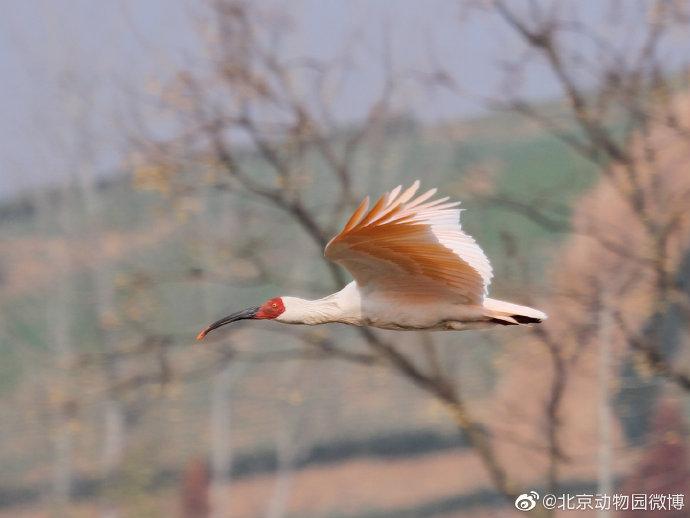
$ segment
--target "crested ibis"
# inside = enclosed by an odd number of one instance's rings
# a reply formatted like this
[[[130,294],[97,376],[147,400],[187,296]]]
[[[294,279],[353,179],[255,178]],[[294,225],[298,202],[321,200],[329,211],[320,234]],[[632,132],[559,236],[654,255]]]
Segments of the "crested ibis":
[[[336,322],[359,326],[368,326],[396,330],[462,330],[497,325],[516,325],[538,323],[548,317],[539,310],[487,297],[488,287],[493,276],[492,268],[486,256],[475,240],[461,229],[459,202],[449,202],[447,197],[434,199],[435,188],[415,197],[420,185],[418,180],[403,192],[401,185],[380,197],[370,210],[368,196],[357,208],[340,233],[333,237],[325,249],[325,257],[348,269],[354,280],[337,292],[315,301],[287,296],[271,298],[261,305],[241,310],[212,323],[198,334],[197,339],[201,340],[211,331],[227,324],[244,319],[266,319],[288,324],[311,325]]]

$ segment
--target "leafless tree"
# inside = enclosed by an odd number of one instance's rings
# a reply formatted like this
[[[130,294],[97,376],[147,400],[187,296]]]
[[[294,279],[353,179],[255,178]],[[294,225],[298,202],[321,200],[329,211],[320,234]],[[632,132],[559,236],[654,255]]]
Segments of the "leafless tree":
[[[284,57],[286,19],[241,1],[220,1],[209,4],[211,68],[200,73],[183,70],[162,94],[181,122],[179,135],[173,139],[137,138],[132,141],[138,148],[135,176],[140,185],[156,185],[179,200],[195,191],[200,182],[245,200],[266,211],[281,225],[293,222],[312,243],[311,253],[316,258],[359,197],[362,181],[356,173],[361,159],[400,121],[395,109],[396,94],[408,78],[394,69],[384,55],[382,66],[386,74],[380,91],[362,120],[345,127],[332,112],[333,106],[329,88],[349,65],[346,61],[323,62]],[[460,380],[443,366],[434,339],[427,335],[420,337],[418,353],[411,353],[391,341],[390,337],[365,327],[357,330],[366,349],[355,352],[313,332],[300,330],[293,334],[303,345],[285,357],[330,358],[389,368],[443,405],[451,418],[480,457],[496,490],[512,501],[522,491],[496,453],[493,434],[472,413],[463,396]],[[552,356],[555,373],[551,408],[553,428],[549,435],[554,458],[560,454],[557,436],[557,412],[566,366],[555,345]],[[281,274],[266,243],[257,243],[265,248],[250,253],[261,274],[274,278]],[[307,199],[308,186],[315,184],[328,185],[327,196],[318,206]],[[333,287],[345,283],[344,273],[334,264],[322,260]],[[225,360],[252,359],[230,349]],[[550,470],[551,485],[556,487],[558,474],[554,464]],[[280,359],[282,352],[266,353],[266,359]],[[202,272],[198,274],[208,279],[215,272]],[[326,203],[331,210],[323,214],[322,205]],[[545,344],[554,339],[544,334]],[[212,368],[219,369],[217,358]]]

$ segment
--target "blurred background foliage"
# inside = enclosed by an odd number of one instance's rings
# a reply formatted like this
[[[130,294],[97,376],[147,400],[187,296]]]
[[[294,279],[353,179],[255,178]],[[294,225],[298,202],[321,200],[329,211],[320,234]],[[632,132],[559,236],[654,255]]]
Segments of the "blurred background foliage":
[[[9,9],[0,62],[7,71],[0,213],[0,516],[367,517],[512,515],[514,498],[524,491],[688,494],[689,278],[690,106],[688,95],[689,6],[685,1],[610,2],[254,2],[211,0],[204,2],[116,2],[100,10],[88,2],[32,2]],[[374,332],[336,325],[302,329],[267,323],[237,325],[199,345],[193,342],[197,330],[219,316],[277,295],[324,296],[347,280],[347,274],[322,258],[322,248],[365,194],[375,195],[415,179],[464,202],[463,224],[487,252],[496,271],[492,294],[544,309],[551,317],[540,327],[457,333]]]

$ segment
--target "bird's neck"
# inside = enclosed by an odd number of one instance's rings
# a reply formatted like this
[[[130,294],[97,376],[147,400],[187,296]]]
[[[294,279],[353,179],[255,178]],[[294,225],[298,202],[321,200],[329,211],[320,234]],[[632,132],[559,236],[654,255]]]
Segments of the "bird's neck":
[[[291,297],[283,297],[287,310],[279,317],[280,321],[287,323],[298,323],[311,325],[334,322],[339,322],[353,324],[358,324],[361,317],[361,301],[354,282],[352,282],[339,291],[323,298],[314,300],[310,300]]]

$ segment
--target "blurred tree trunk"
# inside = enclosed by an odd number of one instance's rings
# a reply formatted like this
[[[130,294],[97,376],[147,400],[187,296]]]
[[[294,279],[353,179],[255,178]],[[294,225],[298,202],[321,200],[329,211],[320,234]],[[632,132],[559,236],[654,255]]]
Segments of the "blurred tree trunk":
[[[214,377],[211,395],[211,417],[210,421],[211,429],[211,512],[212,518],[220,518],[228,515],[230,507],[230,493],[232,458],[231,435],[231,384],[234,374],[235,366],[230,364]]]
[[[277,462],[278,464],[272,493],[268,503],[268,508],[266,514],[266,518],[282,518],[287,515],[287,511],[293,478],[296,458],[295,434],[288,426],[280,428],[276,440]]]
[[[100,248],[106,231],[102,211],[106,201],[99,196],[96,178],[93,135],[89,113],[91,105],[90,97],[94,92],[89,88],[79,88],[83,95],[72,99],[74,129],[77,135],[75,146],[77,158],[76,172],[85,224],[83,234],[92,245]],[[106,259],[92,266],[91,275],[94,286],[93,294],[98,326],[98,335],[104,358],[103,371],[106,388],[117,386],[119,366],[114,353],[117,347],[115,332],[117,324],[115,310],[111,266],[110,262]],[[124,409],[114,390],[108,389],[102,405],[103,419],[103,443],[100,455],[101,478],[106,488],[115,482],[124,450],[126,425]],[[119,515],[117,503],[112,498],[104,497],[100,514],[104,518],[111,518]]]
[[[308,445],[310,440],[307,431],[309,425],[305,417],[311,414],[305,407],[302,395],[296,385],[302,378],[301,373],[303,366],[302,362],[298,360],[285,364],[282,369],[283,386],[287,388],[284,397],[284,415],[282,421],[285,425],[278,428],[275,440],[275,445],[277,460],[277,467],[274,477],[273,489],[269,499],[265,518],[282,518],[288,514],[289,502],[294,475],[294,471],[303,447]]]
[[[100,265],[96,265],[92,272],[95,285],[94,293],[101,346],[104,352],[103,372],[106,386],[111,387],[117,386],[120,368],[114,353],[117,346],[114,334],[115,316],[113,297],[112,276],[109,263],[105,261]],[[103,419],[103,443],[101,451],[101,477],[107,487],[116,481],[125,446],[126,436],[126,422],[125,411],[114,390],[108,389],[102,405]],[[102,205],[95,202],[97,194],[94,188],[93,178],[90,174],[84,183],[83,195],[86,207],[90,207],[87,212],[92,223],[90,242],[97,243],[102,239],[99,233],[99,224],[101,220],[95,208]],[[102,503],[101,517],[118,516],[117,503],[107,496]]]
[[[210,419],[211,438],[210,453],[210,516],[217,518],[228,516],[230,507],[230,495],[232,456],[231,435],[231,386],[238,367],[235,363],[230,363],[214,375],[211,392]],[[215,238],[213,231],[218,227],[218,222],[223,222],[228,208],[223,202],[218,204],[218,210],[214,214],[213,190],[203,185],[199,194],[203,205],[197,218],[197,234],[202,240],[198,248],[201,252],[199,260],[201,268],[205,277],[214,269],[215,255],[214,248]],[[204,321],[216,320],[212,287],[209,282],[203,282],[201,291]]]
[[[599,432],[598,485],[597,489],[599,494],[612,494],[612,456],[611,419],[610,388],[612,353],[612,335],[611,331],[612,321],[610,311],[610,303],[605,287],[603,290],[601,308],[599,318],[599,333],[598,337],[599,349]],[[601,517],[607,516],[608,512],[600,510],[597,515]]]
[[[57,273],[56,292],[48,307],[48,324],[50,347],[54,356],[55,367],[52,384],[48,386],[49,398],[52,405],[52,439],[54,452],[53,469],[53,485],[52,489],[55,508],[58,512],[65,512],[70,500],[74,476],[74,447],[73,420],[76,407],[73,400],[73,390],[70,373],[73,357],[72,339],[70,331],[70,313],[72,293],[71,280],[69,274],[71,259],[69,244],[73,238],[72,223],[69,217],[69,208],[73,202],[74,192],[69,177],[64,177],[59,193],[60,201],[56,204],[57,215],[50,210],[41,210],[42,227],[49,232],[55,217],[58,225],[57,231],[63,239],[63,243],[52,250],[51,259]],[[39,206],[45,208],[42,201]]]

